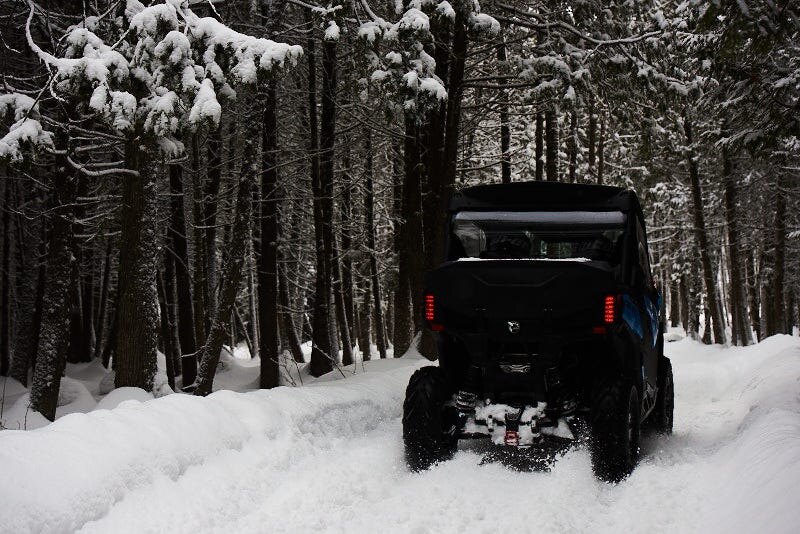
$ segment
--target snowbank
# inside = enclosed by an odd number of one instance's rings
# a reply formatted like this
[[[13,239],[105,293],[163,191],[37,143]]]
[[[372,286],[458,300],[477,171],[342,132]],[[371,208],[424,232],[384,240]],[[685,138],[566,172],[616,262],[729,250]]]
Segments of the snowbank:
[[[416,358],[366,362],[367,372],[337,381],[300,388],[281,388],[243,394],[221,390],[205,398],[174,394],[145,403],[126,403],[113,410],[69,415],[41,429],[30,432],[12,430],[0,432],[0,501],[8,512],[0,515],[0,532],[70,532],[104,516],[115,503],[130,499],[137,490],[149,491],[151,485],[160,486],[209,468],[221,477],[228,473],[234,478],[251,469],[251,462],[267,461],[278,471],[285,470],[317,447],[328,447],[345,437],[362,434],[399,415],[404,389],[411,371],[425,362]],[[219,497],[214,486],[204,489]],[[226,506],[225,498],[219,500],[217,506]]]
[[[154,398],[152,394],[140,388],[132,387],[121,387],[111,391],[98,402],[94,410],[111,410],[116,408],[123,403],[128,402],[139,403],[148,401]]]

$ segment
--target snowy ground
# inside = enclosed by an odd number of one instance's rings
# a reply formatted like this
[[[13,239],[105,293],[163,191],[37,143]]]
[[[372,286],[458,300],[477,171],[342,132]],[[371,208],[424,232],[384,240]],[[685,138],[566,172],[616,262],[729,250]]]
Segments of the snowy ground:
[[[615,486],[595,481],[586,450],[571,450],[548,471],[517,472],[499,463],[480,465],[482,456],[473,449],[463,448],[454,459],[422,474],[410,474],[403,465],[399,418],[404,388],[413,369],[428,363],[414,358],[366,362],[366,371],[344,380],[327,380],[302,387],[242,393],[220,391],[205,399],[176,394],[145,402],[127,401],[115,409],[67,415],[39,431],[0,431],[0,532],[312,532],[532,532],[797,532],[800,527],[800,338],[779,335],[749,348],[706,347],[685,339],[666,345],[675,367],[676,397],[675,434],[670,438],[645,441],[643,461],[630,478]]]

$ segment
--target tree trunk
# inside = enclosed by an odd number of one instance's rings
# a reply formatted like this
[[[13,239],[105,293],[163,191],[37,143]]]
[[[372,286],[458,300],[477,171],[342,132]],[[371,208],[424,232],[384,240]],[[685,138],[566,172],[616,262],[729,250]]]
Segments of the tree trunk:
[[[333,194],[334,190],[334,176],[336,116],[337,54],[337,40],[323,40],[322,61],[322,92],[320,142],[320,188],[323,218],[322,231],[325,267],[327,275],[326,288],[329,301],[333,296],[335,305],[341,304],[335,294],[342,295],[337,289],[337,261],[334,255],[335,241],[333,230],[334,206]],[[329,334],[331,336],[332,364],[338,359],[338,353],[337,320],[336,310],[330,310],[330,304],[328,308]]]
[[[499,93],[500,102],[499,107],[501,151],[502,155],[501,164],[501,175],[502,183],[511,183],[511,172],[510,149],[511,134],[509,122],[508,103],[508,96],[505,89],[501,89]],[[506,45],[504,41],[498,47],[498,52],[497,59],[501,62],[505,62],[507,57]]]
[[[96,340],[93,358],[100,357],[101,350],[104,345],[104,338],[107,319],[107,310],[108,306],[111,271],[112,239],[108,238],[103,263],[98,315],[97,314]]]
[[[540,181],[544,180],[544,115],[541,111],[537,111],[535,118],[535,180]]]
[[[46,280],[42,302],[42,311],[33,381],[30,396],[32,409],[52,422],[55,418],[61,378],[64,371],[69,341],[69,317],[70,291],[74,284],[73,269],[74,258],[73,249],[73,208],[76,194],[74,179],[67,176],[67,163],[64,156],[57,156],[53,182],[50,229],[48,238]]]
[[[175,258],[169,250],[164,252],[164,274],[159,273],[158,281],[163,287],[158,287],[159,306],[163,302],[162,316],[166,312],[166,318],[161,316],[162,344],[171,352],[164,352],[167,363],[173,366],[173,374],[180,374],[182,348],[180,341],[177,316]],[[174,389],[174,384],[169,385]]]
[[[344,291],[342,281],[342,275],[340,262],[338,254],[332,254],[330,261],[332,269],[332,289],[334,298],[335,310],[335,317],[339,326],[339,332],[341,337],[342,365],[349,365],[353,363],[353,343],[350,334],[350,325],[348,322],[347,312],[344,297]],[[336,236],[331,236],[334,241]]]
[[[546,109],[545,118],[546,157],[546,180],[555,182],[559,180],[558,158],[559,145],[558,132],[558,118],[556,109],[551,106]]]
[[[602,116],[600,122],[600,133],[597,148],[598,165],[597,170],[597,184],[603,184],[604,180],[605,162],[605,148],[606,126],[606,120],[605,116]]]
[[[169,170],[171,196],[170,200],[171,214],[168,234],[171,250],[175,276],[174,280],[177,297],[177,326],[181,352],[192,356],[181,358],[181,373],[185,384],[191,384],[195,381],[197,369],[196,351],[197,347],[195,324],[195,319],[191,287],[192,283],[189,268],[189,261],[184,206],[183,172],[179,165],[173,163]]]
[[[787,319],[788,331],[793,332],[794,327],[798,325],[797,303],[798,304],[796,291],[787,291]]]
[[[684,130],[688,146],[687,153],[687,161],[689,172],[695,237],[699,250],[707,303],[707,311],[710,315],[715,343],[725,344],[725,332],[717,301],[717,294],[714,273],[712,266],[703,210],[703,202],[698,167],[693,146],[693,125],[691,119],[685,113],[684,118]]]
[[[332,353],[330,326],[330,272],[328,260],[326,237],[330,230],[331,220],[326,221],[326,203],[323,199],[327,189],[323,183],[323,171],[320,159],[320,151],[328,148],[332,150],[333,134],[329,126],[334,126],[332,122],[325,130],[323,147],[318,147],[318,132],[316,86],[316,69],[314,32],[309,37],[306,53],[309,65],[309,107],[311,146],[310,145],[316,258],[315,289],[312,318],[312,349],[309,370],[313,376],[320,376],[332,370],[336,355]],[[327,57],[331,52],[326,42],[323,63],[323,127],[326,119],[335,119],[331,109],[333,94],[328,92],[335,90],[335,85],[330,85],[330,74],[336,74],[326,71],[331,67],[330,63],[334,58]],[[326,154],[326,164],[332,164],[332,154]],[[335,55],[335,44],[332,51]],[[325,229],[326,223],[330,229]]]
[[[373,306],[375,317],[375,336],[380,358],[386,358],[387,345],[385,331],[382,302],[380,282],[377,264],[374,213],[373,157],[372,152],[371,132],[367,130],[366,134],[365,149],[366,153],[365,174],[366,183],[364,200],[365,206],[366,236],[369,259],[371,286],[373,298]]]
[[[703,331],[702,342],[707,345],[712,344],[711,329],[711,313],[708,306],[709,304],[706,300],[704,308],[704,327]]]
[[[36,253],[31,254],[31,250],[44,246],[44,242],[37,244],[31,239],[33,232],[25,232],[25,216],[17,212],[15,224],[17,239],[15,246],[16,254],[16,274],[15,293],[17,297],[19,312],[19,318],[15,327],[17,334],[14,340],[13,356],[8,374],[24,386],[28,386],[28,374],[31,367],[32,355],[35,354],[38,332],[38,325],[41,317],[39,295],[41,290],[39,285],[44,283],[43,266],[44,262],[39,259]],[[30,259],[32,255],[37,258],[37,265],[32,265]],[[24,198],[18,198],[19,203],[25,202]]]
[[[775,330],[774,325],[774,305],[771,292],[773,287],[769,275],[772,261],[768,256],[768,252],[762,249],[760,252],[758,273],[759,300],[761,304],[761,309],[760,334],[759,340],[774,334]]]
[[[723,167],[724,201],[728,243],[729,247],[728,262],[730,282],[730,307],[732,322],[732,340],[733,344],[747,345],[752,343],[747,318],[747,303],[741,269],[740,239],[736,209],[736,187],[731,159],[727,147],[723,146],[722,151]],[[725,130],[725,125],[723,125],[723,133]]]
[[[156,371],[156,358],[158,323],[156,281],[158,246],[156,234],[158,193],[152,161],[153,155],[145,153],[136,142],[131,141],[126,148],[127,169],[138,170],[139,175],[126,177],[123,181],[119,273],[119,288],[117,302],[118,325],[115,349],[115,387],[138,387],[151,392]]]
[[[74,271],[73,276],[76,282],[71,291],[70,304],[70,341],[67,356],[67,363],[82,363],[88,361],[89,355],[85,353],[85,347],[87,343],[83,336],[84,334],[82,308],[83,310],[82,299],[83,294],[82,287],[81,272],[80,246],[75,246],[77,259],[73,264]],[[80,233],[74,230],[73,235]],[[75,216],[79,216],[77,210]]]
[[[220,127],[210,133],[208,141],[208,151],[207,172],[208,178],[204,192],[204,201],[202,205],[202,219],[203,229],[202,234],[204,270],[204,279],[202,288],[205,293],[204,298],[205,309],[204,324],[206,330],[210,325],[210,317],[215,316],[219,284],[216,254],[217,246],[217,217],[220,211],[220,206],[218,201],[222,178],[223,163],[222,158],[223,148],[222,131]],[[235,127],[232,123],[230,139],[232,143],[236,143],[237,137]],[[230,156],[230,164],[235,165],[235,158]],[[197,160],[199,164],[199,151]]]
[[[568,178],[570,183],[576,183],[578,143],[578,119],[576,110],[572,110],[570,113],[570,136],[568,142],[569,161],[568,164]]]
[[[79,272],[80,310],[81,319],[80,324],[81,328],[80,337],[81,342],[80,349],[80,356],[82,361],[87,362],[91,361],[95,345],[94,312],[95,305],[94,290],[95,281],[94,272],[94,247],[88,246],[79,252],[79,261],[78,268],[84,272]],[[79,197],[86,196],[89,192],[85,178],[78,183],[82,186],[78,193]],[[86,233],[87,229],[85,223],[77,223],[78,227],[75,233]],[[83,218],[85,209],[75,213],[77,218]]]
[[[353,247],[352,227],[353,223],[353,191],[355,187],[351,173],[349,143],[344,148],[342,179],[342,198],[340,206],[341,231],[341,264],[342,290],[349,334],[351,341],[355,339],[356,327],[353,288],[353,262],[351,254]]]
[[[687,282],[687,276],[683,273],[680,278],[679,286],[681,303],[681,323],[687,335],[690,335],[691,328],[689,315],[690,313],[691,303],[689,297],[689,290]]]
[[[29,355],[30,365],[34,369],[38,350],[39,339],[41,330],[44,303],[45,291],[47,283],[46,280],[47,257],[46,236],[42,241],[39,257],[40,258],[37,276],[36,302],[32,320],[32,338],[30,347],[31,351]],[[42,223],[43,234],[46,234],[46,225]]]
[[[404,188],[406,231],[407,238],[404,254],[408,263],[410,299],[412,304],[412,323],[414,332],[422,329],[424,272],[425,274],[424,256],[420,253],[423,249],[424,240],[421,215],[421,183],[422,175],[418,162],[410,171],[411,175]],[[417,139],[413,144],[417,146]]]
[[[199,137],[196,133],[191,140],[191,158],[193,181],[193,207],[192,211],[194,227],[193,236],[193,256],[194,266],[193,289],[192,293],[193,301],[195,352],[198,348],[197,344],[206,337],[209,309],[207,305],[207,287],[208,283],[205,240],[203,227],[205,223],[203,214],[205,201],[204,194],[204,182],[203,175],[200,170]],[[184,370],[184,379],[185,385],[189,385],[188,377],[194,374],[196,379],[196,362],[189,362]],[[214,133],[211,139],[218,140],[218,134]],[[209,167],[216,161],[212,157],[209,162]],[[208,151],[211,152],[214,147],[214,141]],[[217,158],[216,166],[220,166]],[[215,149],[220,150],[218,144]],[[188,346],[183,349],[188,351]]]
[[[407,238],[407,224],[404,218],[404,174],[399,171],[400,164],[394,175],[394,212],[395,220],[393,241],[395,255],[397,259],[397,273],[393,297],[392,334],[393,353],[395,358],[403,355],[410,345],[413,327],[412,323],[409,280],[406,248]],[[394,155],[397,162],[399,148]]]
[[[368,266],[362,266],[362,279],[361,304],[359,307],[359,349],[361,353],[363,361],[369,361],[371,358],[371,330],[370,283],[367,274]]]
[[[202,349],[195,395],[204,396],[211,393],[216,370],[225,339],[229,332],[233,316],[236,297],[243,274],[249,236],[248,228],[252,219],[252,199],[256,172],[258,128],[258,121],[249,121],[244,144],[242,158],[242,169],[234,212],[234,218],[230,234],[231,238],[227,245],[217,308],[209,332]]]
[[[673,282],[669,284],[670,306],[670,325],[673,327],[677,327],[680,323],[681,311],[680,307],[679,284]]]
[[[103,366],[108,369],[109,365],[112,369],[114,365],[112,358],[116,345],[118,326],[118,310],[115,302],[111,319],[109,335],[101,355],[101,361]]]
[[[260,236],[258,256],[258,293],[259,353],[261,358],[260,375],[260,388],[269,388],[278,387],[280,379],[280,359],[278,325],[278,258],[279,214],[277,153],[278,149],[277,126],[277,96],[275,83],[271,82],[267,88],[263,117],[262,148]]]
[[[750,313],[750,323],[753,331],[756,335],[758,341],[760,341],[761,329],[761,317],[759,307],[759,300],[758,283],[755,268],[755,261],[753,253],[747,253],[745,262],[747,294]]]
[[[435,65],[435,73],[444,84],[448,92],[448,99],[424,115],[424,121],[419,132],[419,144],[421,167],[421,210],[424,238],[421,244],[424,255],[424,269],[432,269],[438,262],[436,235],[441,233],[439,209],[441,196],[446,182],[447,142],[449,113],[458,89],[452,85],[452,76],[457,68],[456,47],[463,21],[462,10],[456,5],[457,10],[452,29],[435,18],[431,25],[431,34],[436,45],[433,50]]]
[[[248,347],[251,358],[260,357],[259,351],[260,343],[260,322],[258,318],[259,310],[259,305],[257,295],[258,290],[257,275],[257,262],[255,229],[251,227],[251,234],[249,239],[247,257],[247,277],[248,299],[248,314],[249,320],[246,326],[246,331],[252,346]],[[280,327],[280,317],[277,313],[277,303],[276,305],[276,313],[278,320],[278,328],[281,333],[280,344],[282,347],[286,345],[283,338],[282,331]],[[254,213],[261,214],[260,206],[258,203],[253,207]],[[256,186],[253,191],[258,191]]]
[[[341,246],[334,246],[335,251],[330,258],[332,269],[332,288],[334,297],[335,311],[342,348],[342,364],[346,366],[353,364],[353,344],[352,329],[353,325],[348,306],[353,303],[347,299],[352,290],[345,282],[343,262],[347,261],[347,255],[352,245],[348,230],[345,229],[345,223],[349,224],[347,213],[350,207],[341,206],[339,210],[341,217]],[[339,179],[343,182],[342,191],[342,202],[352,202],[350,195],[350,178],[346,169],[345,169]],[[344,164],[349,167],[349,148],[346,147],[343,159]],[[332,243],[337,244],[336,234],[332,230],[331,235]],[[331,201],[331,217],[334,217],[334,205]]]
[[[12,208],[11,199],[11,180],[4,176],[4,202],[2,212],[2,226],[3,230],[2,245],[2,263],[0,263],[0,376],[7,376],[9,372],[11,363],[11,344],[10,340],[11,334],[10,314],[11,310],[10,279],[11,231],[10,216]]]
[[[157,282],[158,298],[160,313],[160,319],[161,325],[160,332],[164,353],[168,383],[171,389],[175,390],[175,362],[180,360],[180,348],[175,325],[174,312],[169,309],[167,291],[163,278],[159,273]],[[171,256],[168,252],[165,256]],[[165,260],[167,263],[171,258]],[[167,273],[170,275],[174,273]]]
[[[279,184],[278,167],[278,113],[277,82],[272,81],[267,84],[263,111],[261,183],[261,206],[259,216],[257,263],[257,318],[254,314],[251,320],[257,323],[258,331],[254,331],[254,342],[258,341],[258,353],[260,357],[260,388],[270,388],[280,386],[280,362],[281,350],[280,346],[279,281],[279,257],[278,244],[280,233],[280,221],[279,204],[282,191]],[[272,37],[282,20],[284,0],[274,0],[263,5],[263,15],[267,23],[269,36]],[[251,306],[254,297],[251,293]],[[283,334],[287,333],[284,327]]]
[[[786,249],[786,198],[784,193],[785,181],[782,173],[778,179],[776,186],[775,216],[774,223],[774,240],[775,244],[773,288],[774,302],[773,300],[774,334],[781,333],[786,334],[791,333],[788,323],[785,302],[785,290],[784,286]]]
[[[91,248],[80,246],[77,242],[75,248],[76,260],[73,264],[76,283],[73,288],[71,299],[70,322],[70,344],[66,360],[70,363],[83,363],[91,361],[93,332],[92,328],[91,311],[93,298],[91,269],[92,259]],[[77,203],[74,209],[73,236],[79,235],[85,232],[84,225],[80,222],[86,219],[86,207],[81,203]],[[84,177],[78,176],[76,186],[76,198],[87,196],[88,192],[87,181]]]
[[[411,333],[421,327],[424,266],[420,253],[423,237],[421,221],[421,177],[419,143],[417,128],[413,117],[407,116],[405,120],[404,153],[404,164],[402,216],[398,233],[398,289],[395,322],[395,353],[403,354],[408,350],[412,338]]]
[[[769,283],[769,281],[762,281],[760,299],[763,306],[762,310],[761,337],[762,339],[772,335],[776,332],[775,319],[774,292],[774,286]]]
[[[295,361],[301,363],[305,362],[300,341],[292,316],[288,288],[288,281],[284,270],[279,268],[279,292],[280,304],[283,309],[280,315],[282,329],[288,342],[290,351]]]
[[[597,125],[597,117],[594,106],[594,101],[592,98],[589,103],[589,115],[587,133],[588,157],[588,174],[587,178],[595,178],[596,151]]]

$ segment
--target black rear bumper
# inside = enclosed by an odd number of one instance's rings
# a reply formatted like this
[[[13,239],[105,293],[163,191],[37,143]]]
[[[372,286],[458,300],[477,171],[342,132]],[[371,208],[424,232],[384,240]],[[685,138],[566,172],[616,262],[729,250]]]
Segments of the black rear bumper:
[[[597,377],[619,367],[620,341],[612,331],[600,334],[575,332],[570,335],[502,336],[446,331],[437,333],[441,365],[452,378],[454,390],[468,389],[477,394],[479,398],[497,403],[524,405],[546,402],[553,417],[559,417],[567,411],[589,405],[593,386]]]

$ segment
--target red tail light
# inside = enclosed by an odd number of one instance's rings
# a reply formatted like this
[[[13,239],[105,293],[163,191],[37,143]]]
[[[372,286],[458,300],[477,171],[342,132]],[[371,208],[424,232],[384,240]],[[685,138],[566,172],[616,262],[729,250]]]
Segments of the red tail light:
[[[425,319],[430,322],[435,321],[435,299],[434,295],[430,294],[425,294]]]
[[[510,446],[519,446],[519,432],[517,431],[508,430],[505,432],[504,441],[505,445]]]
[[[424,306],[425,319],[428,323],[431,330],[434,331],[443,331],[444,329],[443,325],[436,322],[435,303],[435,299],[434,295],[430,294],[426,294],[424,298]]]
[[[604,298],[603,318],[605,324],[612,324],[616,321],[617,305],[617,297],[613,295],[609,295]]]

